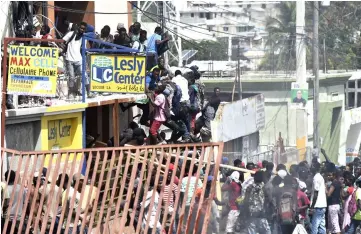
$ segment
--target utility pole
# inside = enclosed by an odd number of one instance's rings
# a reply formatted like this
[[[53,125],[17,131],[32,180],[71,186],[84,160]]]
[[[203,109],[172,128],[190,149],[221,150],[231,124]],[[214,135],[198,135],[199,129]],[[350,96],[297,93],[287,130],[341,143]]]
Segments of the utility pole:
[[[238,85],[237,86],[238,90],[239,100],[242,100],[242,93],[241,76],[240,59],[241,50],[240,49],[240,39],[238,39],[237,54],[237,81]]]
[[[319,47],[318,38],[319,16],[319,5],[318,1],[314,1],[316,2],[313,2],[314,7],[313,8],[313,58],[314,80],[314,96],[313,125],[314,129],[313,130],[313,143],[315,148],[318,152],[317,153],[319,156],[319,151],[320,147],[319,142],[319,52],[318,45]]]
[[[183,67],[183,63],[182,50],[182,38],[179,36],[177,36],[178,52],[178,67]],[[178,0],[175,7],[176,15],[176,21],[179,22],[180,22],[180,13]],[[177,33],[180,33],[181,29],[178,23],[177,25]]]
[[[163,34],[164,33],[166,29],[166,20],[165,18],[167,14],[166,15],[167,9],[167,2],[159,1],[158,4],[158,10],[159,22],[162,29]],[[168,55],[167,51],[166,51],[163,56],[164,58],[164,64],[167,68],[168,62]]]
[[[324,64],[324,74],[328,73],[327,72],[327,62],[326,53],[325,38],[323,40],[323,50]]]
[[[308,88],[306,73],[306,56],[305,33],[305,1],[297,0],[296,3],[296,83],[294,87],[298,87],[303,90]],[[295,129],[296,137],[296,146],[298,150],[299,156],[298,160],[302,161],[306,159],[306,149],[308,141],[307,139],[308,133],[308,124],[307,109],[303,106],[297,106],[295,109],[291,108],[291,113],[295,115],[295,127],[288,126]]]
[[[305,35],[305,1],[300,1],[298,0],[296,3],[296,75],[297,83],[306,83],[306,48],[304,39]]]

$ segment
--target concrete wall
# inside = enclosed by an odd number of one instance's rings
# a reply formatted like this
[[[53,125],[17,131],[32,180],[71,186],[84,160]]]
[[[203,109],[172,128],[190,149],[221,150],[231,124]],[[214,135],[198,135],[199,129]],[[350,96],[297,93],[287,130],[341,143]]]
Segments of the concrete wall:
[[[6,147],[10,149],[14,149],[20,151],[28,151],[41,150],[40,136],[41,126],[40,121],[33,121],[27,122],[6,125],[5,136],[5,141]]]
[[[230,103],[222,103],[219,107],[215,117],[214,121],[211,121],[212,137],[212,141],[223,141],[225,142],[245,136],[249,135],[258,131],[263,128],[265,120],[264,117],[265,110],[264,109],[264,101],[262,95],[258,95],[252,97]]]

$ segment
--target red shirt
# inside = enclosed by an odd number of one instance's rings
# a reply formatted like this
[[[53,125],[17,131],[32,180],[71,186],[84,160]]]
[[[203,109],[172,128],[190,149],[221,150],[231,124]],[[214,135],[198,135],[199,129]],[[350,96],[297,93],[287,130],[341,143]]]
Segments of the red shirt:
[[[310,205],[310,201],[305,193],[303,192],[302,192],[299,188],[297,192],[298,208],[308,205]],[[300,216],[301,214],[302,218],[305,218],[306,216],[306,210],[304,209],[300,211]]]
[[[233,181],[232,182],[228,184],[226,182],[222,187],[222,191],[228,191],[229,193],[229,203],[231,210],[238,210],[238,205],[236,204],[236,200],[241,194],[241,185]]]

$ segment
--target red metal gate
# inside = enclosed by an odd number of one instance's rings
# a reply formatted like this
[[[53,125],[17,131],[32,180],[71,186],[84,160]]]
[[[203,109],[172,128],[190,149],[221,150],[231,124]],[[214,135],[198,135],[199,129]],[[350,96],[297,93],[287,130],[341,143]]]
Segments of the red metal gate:
[[[59,234],[62,228],[67,234],[70,228],[81,228],[80,233],[87,229],[93,233],[148,233],[148,229],[154,234],[157,226],[163,231],[177,228],[177,233],[207,233],[207,228],[210,218],[211,203],[215,192],[215,187],[224,143],[205,143],[203,144],[152,146],[142,147],[107,148],[86,150],[69,150],[41,152],[20,152],[2,148],[2,168],[15,171],[6,175],[7,180],[4,180],[4,169],[2,176],[2,216],[3,233],[28,233],[32,230],[38,233],[53,232],[56,227]],[[86,175],[79,176],[84,159],[86,159]],[[207,184],[208,175],[215,177],[212,181]],[[197,182],[201,184],[202,190],[197,190]],[[176,190],[184,192],[176,194]],[[188,177],[188,172],[193,175]],[[153,218],[159,222],[153,222]]]

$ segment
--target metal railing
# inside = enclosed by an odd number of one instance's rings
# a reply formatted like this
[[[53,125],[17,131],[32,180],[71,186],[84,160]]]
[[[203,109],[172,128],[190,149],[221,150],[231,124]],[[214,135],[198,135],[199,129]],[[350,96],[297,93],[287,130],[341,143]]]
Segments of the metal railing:
[[[3,233],[59,233],[64,230],[66,234],[72,227],[83,233],[86,229],[94,233],[151,233],[156,233],[156,229],[168,233],[177,227],[177,233],[207,233],[207,226],[210,219],[211,203],[215,193],[215,187],[224,143],[205,143],[203,144],[112,148],[34,152],[22,152],[6,149],[1,150],[1,166],[14,175],[7,173],[6,178],[2,173],[2,211]],[[202,190],[196,192],[196,181],[200,182]],[[211,183],[206,183],[209,175],[215,176]],[[85,175],[79,174],[85,167]],[[184,196],[180,196],[179,190],[183,192]],[[193,177],[188,176],[189,172]]]

